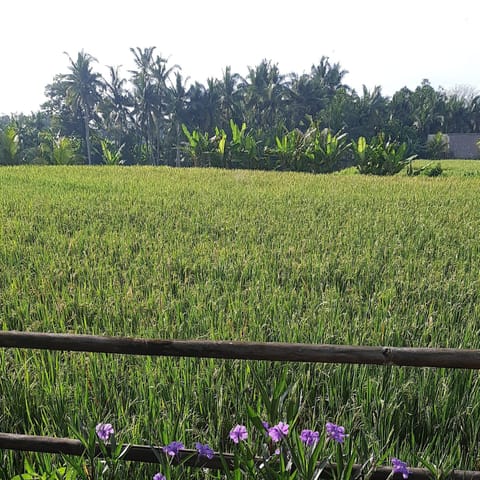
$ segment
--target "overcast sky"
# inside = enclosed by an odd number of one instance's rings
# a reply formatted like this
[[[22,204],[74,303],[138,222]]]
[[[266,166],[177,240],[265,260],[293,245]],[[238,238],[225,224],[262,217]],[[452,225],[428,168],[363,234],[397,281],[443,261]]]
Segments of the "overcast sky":
[[[384,94],[390,95],[404,86],[414,89],[426,77],[435,88],[442,86],[446,89],[465,84],[480,89],[479,35],[480,0],[295,0],[291,1],[281,0],[138,0],[127,2],[120,0],[11,0],[2,3],[0,37],[0,113],[36,111],[44,100],[44,89],[57,73],[68,73],[67,51],[74,59],[81,49],[98,59],[98,70],[107,65],[123,65],[124,76],[132,65],[131,47],[157,47],[156,53],[169,58],[169,63],[181,65],[183,76],[204,83],[208,77],[220,78],[225,66],[231,65],[233,71],[245,76],[248,66],[255,66],[264,58],[278,64],[282,73],[305,73],[325,55],[349,72],[345,79],[347,84],[359,90],[365,85],[370,89],[377,85],[382,86]]]

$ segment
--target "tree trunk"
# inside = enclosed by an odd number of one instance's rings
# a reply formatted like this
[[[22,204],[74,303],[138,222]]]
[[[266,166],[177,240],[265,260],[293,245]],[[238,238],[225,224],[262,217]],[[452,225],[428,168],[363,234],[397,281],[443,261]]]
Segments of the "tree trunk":
[[[176,123],[176,160],[175,164],[177,168],[181,166],[180,163],[180,125],[178,121]]]
[[[92,165],[91,158],[91,149],[90,140],[89,121],[89,117],[88,112],[86,109],[84,113],[85,133],[85,138],[86,142],[87,154],[88,165]]]

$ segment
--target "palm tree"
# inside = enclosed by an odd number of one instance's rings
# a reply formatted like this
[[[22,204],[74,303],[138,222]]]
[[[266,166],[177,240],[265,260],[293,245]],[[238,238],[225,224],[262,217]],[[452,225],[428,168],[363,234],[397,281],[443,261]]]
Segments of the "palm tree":
[[[291,92],[291,101],[288,108],[287,121],[287,128],[291,129],[303,126],[309,124],[307,117],[311,118],[316,121],[321,113],[328,105],[328,98],[325,89],[318,87],[309,74],[303,74],[299,76],[295,73],[290,74]]]
[[[180,168],[180,134],[181,124],[186,122],[187,114],[186,116],[186,111],[188,99],[186,85],[188,78],[184,80],[180,72],[176,71],[175,74],[175,80],[168,89],[169,97],[169,115],[174,129],[175,141],[175,150],[176,154],[175,161],[175,166]]]
[[[260,64],[253,68],[248,66],[249,71],[245,83],[240,87],[244,95],[246,109],[245,118],[247,124],[252,128],[262,131],[276,133],[285,123],[285,107],[290,97],[290,90],[289,85],[284,75],[281,75],[277,64],[273,64],[269,61],[263,59]]]
[[[230,65],[225,68],[225,69],[221,80],[217,82],[217,87],[220,95],[219,104],[221,120],[221,124],[219,127],[226,129],[232,119],[236,123],[241,123],[241,119],[239,113],[241,109],[240,96],[241,92],[238,86],[241,80],[240,75],[236,73],[232,74]]]
[[[465,133],[470,132],[472,128],[471,117],[472,119],[471,110],[472,102],[468,99],[454,93],[455,94],[449,94],[445,99],[445,122],[444,129],[445,133],[454,133],[458,132]]]
[[[469,114],[470,130],[474,133],[480,132],[480,96],[476,96],[470,103],[469,108]]]
[[[414,108],[414,125],[425,142],[429,133],[433,134],[441,131],[445,120],[444,110],[445,105],[444,94],[435,90],[427,79],[424,79],[418,87],[414,90],[412,97]]]
[[[101,107],[105,130],[115,142],[115,145],[118,149],[124,143],[123,139],[127,135],[128,125],[128,119],[133,102],[130,94],[126,88],[126,79],[122,78],[119,73],[119,67],[115,67],[110,66],[109,71],[110,79],[105,81],[105,95]]]
[[[375,86],[371,91],[363,84],[361,97],[356,91],[352,92],[351,97],[353,104],[353,115],[350,119],[348,127],[350,135],[354,138],[362,136],[369,138],[373,137],[385,129],[385,125],[388,119],[387,114],[387,99],[382,95],[381,86]]]
[[[340,63],[331,64],[328,57],[322,56],[318,64],[311,66],[310,73],[305,73],[299,76],[295,74],[290,74],[291,82],[291,101],[289,107],[289,128],[302,127],[309,125],[310,119],[326,121],[330,128],[330,122],[341,124],[343,115],[342,109],[349,97],[350,87],[342,82],[347,71],[341,69]]]
[[[74,112],[81,112],[84,122],[85,140],[86,144],[88,164],[91,165],[90,123],[96,106],[100,99],[100,90],[102,90],[104,85],[100,74],[93,72],[91,64],[98,60],[82,50],[77,56],[76,62],[66,53],[70,62],[70,73],[62,76],[66,86],[67,104],[71,107]]]
[[[132,81],[134,88],[134,97],[135,103],[134,114],[144,137],[147,161],[157,165],[165,133],[164,122],[167,112],[168,94],[167,81],[174,69],[179,68],[177,64],[167,69],[167,59],[153,55],[155,47],[141,48],[131,49],[138,70],[132,72]]]
[[[338,63],[331,64],[328,57],[322,56],[318,65],[312,65],[311,70],[311,77],[318,88],[323,88],[330,98],[333,97],[336,91],[342,88],[349,88],[343,84],[343,77],[349,72],[345,70],[342,70],[340,64]]]
[[[207,87],[197,81],[188,89],[188,121],[185,122],[190,129],[196,129],[203,132],[213,133],[216,126],[220,125],[218,116],[220,101],[220,95],[218,82],[211,78],[207,78]]]
[[[208,104],[207,91],[205,86],[197,81],[190,86],[187,93],[188,99],[188,113],[186,125],[190,130],[199,130],[203,132],[209,131],[210,126],[213,122],[208,109]]]
[[[134,102],[133,116],[143,139],[145,151],[145,159],[147,163],[153,162],[152,143],[152,134],[153,114],[155,100],[154,96],[154,88],[151,76],[151,72],[153,61],[153,53],[156,47],[150,47],[142,49],[138,47],[130,49],[134,56],[134,60],[138,70],[130,71],[132,78]]]
[[[151,69],[151,73],[154,86],[154,93],[155,97],[153,122],[154,128],[153,137],[155,140],[156,158],[165,157],[166,120],[168,115],[174,107],[171,106],[172,99],[171,92],[168,85],[172,83],[169,76],[176,70],[181,70],[177,64],[167,68],[167,64],[168,60],[157,55]],[[182,83],[180,76],[180,84]],[[161,152],[163,148],[163,156]]]

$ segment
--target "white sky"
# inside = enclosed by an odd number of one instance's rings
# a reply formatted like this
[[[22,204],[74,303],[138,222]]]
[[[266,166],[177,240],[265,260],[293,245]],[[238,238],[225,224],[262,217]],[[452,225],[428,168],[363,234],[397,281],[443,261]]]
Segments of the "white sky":
[[[2,2],[0,37],[0,113],[36,111],[44,100],[44,89],[57,73],[68,73],[68,60],[65,51],[75,58],[78,51],[83,49],[98,59],[98,70],[107,65],[123,65],[125,77],[132,66],[130,47],[157,47],[156,53],[169,58],[170,65],[179,64],[185,77],[205,83],[207,77],[220,78],[225,66],[231,65],[233,71],[245,76],[248,66],[255,66],[264,58],[278,64],[282,73],[305,73],[325,55],[348,71],[345,82],[359,91],[364,83],[369,89],[380,84],[384,94],[390,95],[404,86],[414,89],[426,77],[436,87],[448,88],[465,84],[480,89],[479,37],[480,1],[476,0],[245,0],[137,0],[129,2],[122,0],[11,0]]]

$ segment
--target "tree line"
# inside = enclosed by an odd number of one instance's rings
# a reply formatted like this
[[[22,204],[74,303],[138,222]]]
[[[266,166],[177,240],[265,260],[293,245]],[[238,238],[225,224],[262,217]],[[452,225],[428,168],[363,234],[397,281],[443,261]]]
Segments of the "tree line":
[[[130,49],[135,66],[125,78],[118,67],[109,67],[106,77],[97,72],[97,59],[82,50],[75,58],[68,56],[68,72],[56,75],[45,91],[47,100],[37,113],[6,116],[0,119],[0,164],[44,163],[49,164],[84,163],[92,164],[109,163],[164,165],[207,165],[248,168],[269,168],[314,171],[330,171],[346,160],[359,159],[359,147],[366,148],[370,145],[393,149],[396,156],[401,150],[403,159],[414,154],[424,157],[439,155],[427,147],[427,135],[439,132],[479,133],[480,129],[480,97],[473,89],[461,88],[451,91],[436,89],[426,79],[412,91],[405,86],[390,97],[383,95],[379,85],[370,90],[365,87],[359,93],[343,81],[347,71],[324,56],[305,73],[283,74],[275,63],[265,59],[249,70],[244,78],[226,66],[220,78],[209,78],[205,84],[184,77],[181,68],[156,53],[155,47]]]

